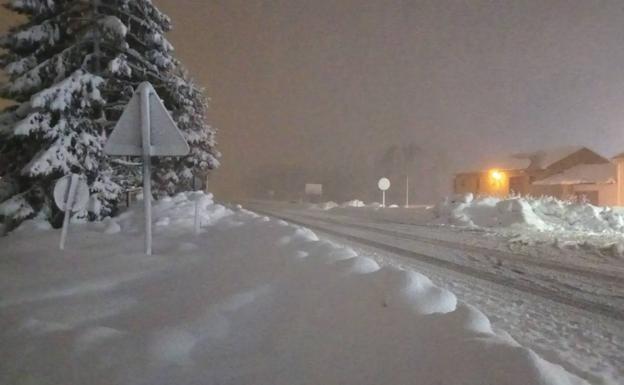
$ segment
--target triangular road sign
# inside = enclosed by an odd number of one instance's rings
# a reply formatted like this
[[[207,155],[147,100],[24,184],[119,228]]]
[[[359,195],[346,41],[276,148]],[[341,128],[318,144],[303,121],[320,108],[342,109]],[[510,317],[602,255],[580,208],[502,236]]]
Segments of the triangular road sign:
[[[144,91],[148,96],[150,140],[151,149],[149,153],[152,156],[180,156],[189,154],[189,147],[183,136],[150,83],[144,82],[137,89],[127,105],[109,138],[104,148],[104,152],[109,155],[118,155],[139,156],[144,155],[143,150],[141,112],[141,95]]]
[[[141,117],[140,94],[137,90],[125,108],[113,131],[106,142],[104,149],[105,153],[111,155],[134,155],[138,156],[142,155]]]
[[[152,196],[151,191],[151,156],[181,156],[189,154],[189,147],[180,131],[167,111],[150,83],[144,82],[139,85],[110,136],[104,148],[104,152],[111,155],[143,156],[143,186],[145,222],[145,253],[151,256],[152,248],[151,205]]]

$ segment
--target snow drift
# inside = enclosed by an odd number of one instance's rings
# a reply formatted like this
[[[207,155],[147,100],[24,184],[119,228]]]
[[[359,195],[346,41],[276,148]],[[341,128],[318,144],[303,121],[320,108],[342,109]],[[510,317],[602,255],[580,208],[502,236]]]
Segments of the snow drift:
[[[55,249],[59,232],[28,222],[0,242],[3,253],[0,272],[0,383],[75,384],[372,384],[469,385],[582,384],[586,383],[517,344],[509,335],[493,330],[487,317],[417,272],[379,266],[373,259],[356,254],[353,250],[319,239],[312,231],[258,215],[240,208],[214,204],[208,194],[201,199],[202,235],[192,235],[194,206],[185,193],[159,202],[154,206],[154,257],[141,254],[141,209],[132,209],[115,219],[72,227],[65,255]]]
[[[331,201],[324,202],[315,204],[311,204],[307,206],[308,209],[321,210],[326,211],[335,209],[340,208],[380,208],[382,204],[376,203],[372,203],[368,205],[362,201],[357,199],[353,199],[339,204],[335,202]]]
[[[600,207],[589,204],[568,202],[549,197],[538,198],[520,197],[501,198],[491,197],[473,198],[472,193],[448,198],[434,207],[434,211],[437,223],[471,227],[511,227],[543,231],[603,233],[620,233],[624,231],[624,213],[608,207]]]

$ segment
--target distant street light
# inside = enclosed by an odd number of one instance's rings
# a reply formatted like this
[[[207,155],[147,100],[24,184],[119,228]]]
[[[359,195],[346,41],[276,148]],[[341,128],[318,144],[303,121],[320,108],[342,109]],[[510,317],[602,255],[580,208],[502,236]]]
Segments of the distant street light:
[[[505,176],[504,172],[501,171],[496,169],[490,170],[489,174],[491,182],[495,189],[499,189],[502,187]]]
[[[501,172],[497,170],[492,170],[491,173],[491,177],[493,180],[498,182],[503,180],[504,176],[505,175]]]

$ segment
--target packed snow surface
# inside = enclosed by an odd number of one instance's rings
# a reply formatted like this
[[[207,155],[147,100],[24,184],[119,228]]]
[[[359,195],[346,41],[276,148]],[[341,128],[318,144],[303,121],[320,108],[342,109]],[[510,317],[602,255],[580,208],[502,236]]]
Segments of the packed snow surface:
[[[439,223],[472,227],[513,227],[530,229],[542,231],[576,231],[594,233],[622,233],[624,229],[624,212],[618,211],[608,207],[600,207],[589,204],[568,202],[548,197],[538,198],[516,197],[507,198],[487,197],[473,199],[472,194],[465,194],[446,199],[435,207],[434,211]]]
[[[310,204],[307,206],[309,209],[320,210],[330,210],[338,208],[380,208],[382,204],[376,203],[367,204],[362,201],[357,199],[352,200],[348,201],[339,204],[333,201],[321,202],[323,203]]]
[[[419,272],[391,267],[380,267],[373,259],[319,238],[310,230],[258,215],[240,208],[215,204],[207,194],[200,201],[202,234],[193,235],[194,204],[185,193],[157,202],[154,207],[154,256],[142,255],[142,212],[139,207],[100,223],[72,226],[65,253],[56,250],[59,233],[31,220],[0,241],[4,256],[0,260],[0,383],[29,384],[371,384],[468,385],[582,384],[586,383],[514,342],[506,333],[494,332],[487,317],[474,307],[457,300],[454,294],[437,286]]]
[[[341,207],[364,207],[366,206],[364,202],[360,200],[356,199],[342,203]]]
[[[402,212],[388,209],[400,207],[395,204],[390,204],[384,209],[377,203],[366,204],[358,199],[339,204],[331,201],[307,206],[311,209],[328,210],[337,213],[346,213],[360,215],[374,216],[387,219],[398,218],[412,219],[412,222],[450,225],[462,227],[481,228],[511,228],[541,231],[604,233],[624,233],[624,210],[556,199],[551,197],[534,198],[530,197],[510,197],[502,198],[489,196],[474,198],[472,193],[450,196],[431,208],[424,206],[412,206]],[[350,210],[353,208],[359,208],[365,210]]]
[[[347,203],[339,205],[333,202],[324,203],[308,206],[312,210],[323,210],[335,215],[381,221],[428,226],[448,226],[456,228],[481,231],[496,237],[502,237],[509,246],[543,244],[563,251],[582,250],[603,257],[624,257],[624,210],[619,208],[595,206],[587,203],[564,201],[549,197],[536,198],[528,197],[509,197],[503,198],[486,196],[475,198],[469,193],[449,197],[434,206],[418,205],[402,208],[390,206],[383,208],[378,203],[351,205]]]

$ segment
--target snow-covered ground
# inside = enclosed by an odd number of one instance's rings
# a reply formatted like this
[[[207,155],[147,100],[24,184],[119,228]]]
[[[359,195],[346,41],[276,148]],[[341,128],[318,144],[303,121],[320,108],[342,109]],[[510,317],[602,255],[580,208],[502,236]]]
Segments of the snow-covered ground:
[[[466,194],[446,199],[434,207],[434,212],[440,223],[445,223],[464,227],[491,228],[505,228],[512,227],[522,229],[563,232],[568,231],[582,231],[592,233],[615,233],[622,234],[624,230],[624,213],[620,208],[602,207],[592,205],[588,203],[581,203],[565,201],[550,197],[533,198],[529,197],[510,197],[506,198],[490,197],[482,197],[474,199],[472,194]]]
[[[493,329],[487,317],[420,273],[391,266],[380,267],[374,259],[317,237],[312,231],[238,208],[214,204],[208,195],[201,200],[202,233],[192,234],[194,206],[184,193],[155,204],[155,256],[144,256],[141,251],[142,212],[135,207],[114,220],[72,226],[66,252],[56,250],[59,232],[35,221],[27,222],[20,229],[0,239],[0,365],[0,383],[15,384],[369,384],[581,384],[585,382],[516,343],[506,332]]]
[[[600,253],[591,246],[563,247],[551,242],[520,243],[513,241],[516,230],[532,237],[540,232],[530,228],[480,228],[439,225],[440,217],[432,207],[391,208],[361,207],[336,207],[325,211],[316,206],[258,202],[249,202],[252,208],[319,230],[323,237],[332,237],[341,243],[375,256],[379,264],[413,268],[426,273],[438,285],[458,293],[463,300],[476,304],[494,319],[494,325],[509,331],[513,337],[595,384],[620,384],[624,374],[624,265],[624,259]],[[542,232],[544,238],[549,235],[555,239],[565,233]],[[604,241],[604,234],[594,234],[597,240]]]
[[[607,269],[615,268],[624,274],[624,209],[594,206],[590,204],[563,201],[552,198],[525,198],[515,197],[505,198],[487,197],[473,198],[472,193],[448,198],[433,206],[412,206],[408,208],[381,208],[378,203],[366,204],[360,200],[357,206],[350,204],[351,201],[340,204],[332,202],[300,206],[311,211],[327,211],[331,214],[411,225],[437,226],[467,230],[480,233],[479,237],[471,237],[469,243],[481,244],[487,247],[511,250],[534,255],[538,257],[598,266],[605,265]],[[453,231],[453,239],[459,234]],[[464,232],[462,236],[471,232]],[[441,230],[436,233],[445,233]]]

